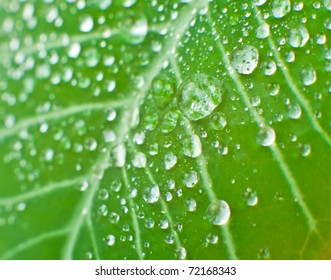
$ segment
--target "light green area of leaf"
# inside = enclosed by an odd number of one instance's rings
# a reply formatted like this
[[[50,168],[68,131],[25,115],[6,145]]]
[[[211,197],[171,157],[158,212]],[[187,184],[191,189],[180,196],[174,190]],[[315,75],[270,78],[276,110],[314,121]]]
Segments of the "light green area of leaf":
[[[73,0],[2,0],[0,7],[0,258],[8,259],[330,259],[331,214],[331,109],[331,1],[262,1],[213,1]]]

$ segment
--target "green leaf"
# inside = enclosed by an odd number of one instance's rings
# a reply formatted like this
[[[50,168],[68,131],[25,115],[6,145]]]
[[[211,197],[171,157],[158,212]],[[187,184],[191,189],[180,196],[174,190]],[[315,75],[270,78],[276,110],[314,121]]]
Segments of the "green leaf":
[[[146,1],[141,0],[31,1],[5,0],[0,3],[0,179],[0,257],[4,259],[308,259],[330,259],[331,207],[330,199],[331,103],[331,33],[330,1],[255,0],[251,1]]]

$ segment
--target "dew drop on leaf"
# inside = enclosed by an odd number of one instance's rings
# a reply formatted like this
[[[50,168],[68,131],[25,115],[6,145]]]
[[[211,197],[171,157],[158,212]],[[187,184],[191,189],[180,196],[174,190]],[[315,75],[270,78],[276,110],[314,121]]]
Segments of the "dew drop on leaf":
[[[80,31],[83,32],[90,32],[93,28],[94,24],[93,19],[90,15],[85,15],[87,16],[83,16],[80,21]]]
[[[120,13],[117,14],[117,26],[121,35],[126,42],[130,44],[139,44],[143,42],[147,34],[148,30],[148,24],[147,19],[143,13],[135,12],[131,10],[130,10]]]
[[[152,95],[155,102],[160,108],[165,108],[170,102],[174,96],[175,92],[175,83],[170,78],[165,76],[161,76],[154,79],[151,86]]]
[[[270,96],[274,96],[278,94],[280,89],[280,87],[278,83],[268,83],[266,86],[266,88]]]
[[[166,113],[162,119],[160,126],[161,132],[165,134],[169,133],[175,129],[177,125],[178,119],[179,117],[177,112],[169,111],[171,112]]]
[[[275,132],[271,127],[267,126],[268,127],[264,127],[260,128],[260,129],[257,135],[257,140],[258,144],[262,145],[263,146],[268,146],[272,145],[275,141],[276,137],[276,133]]]
[[[182,140],[181,145],[181,146],[183,154],[189,157],[194,158],[198,157],[201,154],[202,150],[202,145],[199,137],[195,134],[194,134],[191,136],[186,137]]]
[[[164,162],[165,170],[169,170],[175,166],[177,162],[177,156],[172,152],[167,153],[164,157]]]
[[[160,191],[158,185],[154,185],[150,187],[148,187],[146,188],[143,193],[143,199],[148,203],[156,203],[158,200],[160,195]]]
[[[179,247],[175,249],[175,257],[181,260],[185,259],[187,254],[187,252],[185,248],[183,247]]]
[[[252,73],[254,71],[258,64],[259,58],[259,53],[258,49],[254,47],[249,45],[244,45],[246,46],[241,46],[237,48],[232,52],[231,57],[231,64],[232,66],[238,73],[247,75]]]
[[[273,75],[276,71],[277,70],[277,66],[275,62],[273,60],[269,59],[269,60],[263,62],[261,65],[262,70],[264,75],[269,76]]]
[[[227,121],[224,114],[219,112],[215,112],[210,116],[209,123],[212,129],[217,130],[215,131],[220,131],[224,129],[227,124]]]
[[[113,246],[115,243],[116,239],[114,235],[108,235],[106,239],[107,245],[109,246]]]
[[[207,217],[211,223],[212,222],[215,225],[223,225],[227,223],[231,215],[230,208],[227,202],[223,200],[218,200],[213,202],[208,206],[207,211]]]
[[[288,115],[290,119],[299,119],[301,116],[302,111],[301,110],[301,106],[300,108],[299,104],[295,103],[293,104],[289,104],[287,108]]]
[[[317,77],[315,69],[311,66],[305,66],[301,71],[301,78],[302,82],[305,86],[309,86],[313,84],[314,84],[317,79]]]
[[[139,168],[145,168],[147,163],[147,160],[145,154],[141,152],[137,152],[132,159],[132,163],[134,167]]]
[[[110,161],[113,166],[118,167],[122,167],[125,165],[126,159],[126,148],[124,144],[122,143],[120,143],[112,149],[111,153],[111,157]]]
[[[197,204],[195,200],[194,199],[190,199],[185,202],[186,208],[189,212],[194,212],[196,210]]]
[[[273,17],[276,18],[281,18],[288,14],[290,12],[291,8],[291,4],[290,0],[273,0],[272,4],[272,8],[271,12]]]
[[[191,171],[189,172],[184,174],[182,181],[182,182],[186,187],[191,188],[192,188],[198,183],[199,179],[197,172],[193,171]]]
[[[223,94],[225,93],[225,89],[223,84],[217,79],[211,76],[203,74],[197,74],[188,78],[181,83],[178,90],[178,106],[181,111],[189,120],[196,121],[205,117],[211,114],[214,109],[221,103]]]
[[[260,24],[256,30],[256,37],[259,39],[264,39],[270,36],[270,28],[269,24],[268,24],[264,22],[265,23]]]
[[[310,36],[308,30],[302,25],[299,26],[290,30],[289,35],[289,39],[288,41],[291,46],[295,48],[303,47],[308,41]]]
[[[258,197],[256,191],[254,191],[250,188],[247,188],[244,194],[244,198],[246,205],[251,206],[253,206],[257,205],[258,201]]]

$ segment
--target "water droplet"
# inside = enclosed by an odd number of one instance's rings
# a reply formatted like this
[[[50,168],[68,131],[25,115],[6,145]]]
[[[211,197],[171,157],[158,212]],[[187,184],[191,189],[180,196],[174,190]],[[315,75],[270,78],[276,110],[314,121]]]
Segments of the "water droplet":
[[[152,187],[148,187],[144,190],[143,195],[143,199],[148,203],[156,203],[158,200],[160,195],[160,191],[158,185],[153,185]]]
[[[275,132],[271,127],[267,126],[268,127],[262,127],[259,131],[257,135],[257,140],[258,144],[262,145],[263,146],[268,146],[272,145],[275,141],[276,137],[276,133]]]
[[[68,55],[70,58],[77,58],[79,55],[81,50],[81,46],[80,43],[76,42],[73,43],[69,46]]]
[[[169,170],[175,166],[177,162],[177,156],[172,153],[174,152],[171,152],[167,153],[164,157],[164,162],[165,170]]]
[[[177,125],[178,119],[179,117],[177,112],[171,111],[167,113],[166,113],[162,119],[162,121],[160,125],[161,132],[166,134],[169,133],[175,129]]]
[[[183,247],[177,247],[175,250],[175,257],[181,260],[185,259],[187,254],[187,252],[185,248]]]
[[[258,39],[262,39],[266,38],[270,36],[270,28],[269,24],[265,23],[262,23],[256,30],[256,36]]]
[[[247,188],[244,194],[244,198],[246,203],[246,205],[250,206],[254,206],[257,205],[258,201],[258,197],[256,191],[254,191],[250,188]]]
[[[144,14],[137,12],[132,11],[134,10],[129,10],[122,13],[118,13],[117,16],[117,21],[119,32],[125,41],[130,44],[139,44],[143,42],[147,34],[148,30],[148,24],[147,19]]]
[[[109,196],[109,194],[107,190],[103,188],[101,188],[98,193],[98,198],[103,201],[108,200]]]
[[[275,83],[268,83],[266,87],[267,90],[270,96],[274,96],[278,94],[280,89],[280,88],[279,84]]]
[[[231,56],[231,64],[232,66],[238,73],[247,75],[252,73],[257,66],[258,64],[259,57],[259,53],[258,49],[254,47],[249,45],[244,45],[246,46],[241,46],[235,49]]]
[[[324,3],[324,6],[326,9],[331,11],[331,0],[324,0],[323,5]]]
[[[264,260],[270,259],[270,254],[268,249],[266,248],[261,248],[258,253],[258,258]]]
[[[117,213],[113,212],[112,211],[109,215],[109,219],[110,223],[115,224],[119,221],[120,217]]]
[[[304,158],[305,157],[309,156],[311,152],[311,148],[309,144],[304,144],[301,149],[301,154]]]
[[[113,246],[115,243],[116,239],[114,235],[108,235],[106,239],[107,245],[109,246]]]
[[[283,17],[290,12],[291,8],[291,4],[290,0],[273,0],[272,5],[272,12],[271,12],[273,17],[276,18],[281,18]]]
[[[113,166],[118,167],[124,167],[126,160],[126,149],[125,145],[121,143],[114,147],[111,152],[111,157],[110,161]]]
[[[169,221],[165,218],[164,218],[160,220],[159,224],[158,224],[161,229],[167,229],[169,226]]]
[[[217,79],[211,76],[203,74],[197,74],[190,77],[183,81],[179,87],[178,92],[178,105],[182,113],[190,120],[195,121],[203,118],[211,114],[212,111],[221,103],[223,94],[225,93],[225,89],[223,84]]]
[[[290,119],[299,119],[301,116],[302,111],[301,110],[301,106],[300,108],[299,104],[295,103],[296,104],[289,104],[287,107],[288,115]]]
[[[175,92],[175,84],[173,80],[172,81],[169,77],[161,76],[163,77],[158,77],[153,80],[151,88],[152,94],[153,97],[156,104],[161,108],[165,108],[170,102],[174,96]]]
[[[186,208],[189,212],[194,212],[196,210],[197,204],[195,200],[194,199],[190,199],[185,202]]]
[[[292,47],[297,48],[305,46],[309,39],[309,35],[308,31],[305,26],[300,25],[300,26],[291,29],[289,33],[289,43]]]
[[[207,218],[215,225],[223,225],[227,223],[231,215],[230,208],[227,202],[223,200],[220,200],[213,202],[208,206],[207,211]]]
[[[83,32],[90,32],[93,28],[94,24],[93,22],[93,18],[91,16],[87,15],[88,16],[83,16],[80,21],[80,31]]]
[[[308,86],[314,84],[317,79],[316,73],[315,69],[311,66],[306,66],[308,67],[304,67],[301,71],[301,77],[302,83],[306,86]]]
[[[108,209],[106,205],[104,204],[102,204],[98,209],[98,214],[103,217],[107,216],[108,214]]]
[[[211,115],[209,123],[212,129],[219,131],[223,130],[227,124],[227,121],[224,114],[217,112],[216,112]]]
[[[252,105],[252,106],[256,107],[260,105],[261,101],[260,97],[258,96],[252,96],[250,99],[250,101]]]
[[[182,181],[182,182],[185,186],[189,188],[193,188],[198,182],[199,180],[197,172],[193,171],[191,171],[189,172],[184,174]]]
[[[110,186],[110,190],[113,192],[119,192],[122,186],[122,182],[118,179],[114,180],[113,182],[111,182]]]
[[[139,168],[145,168],[147,163],[147,160],[145,154],[141,152],[137,152],[134,156],[132,160],[132,163],[134,167]]]
[[[272,60],[268,59],[270,60],[264,61],[261,65],[262,70],[264,74],[264,75],[269,76],[273,75],[276,72],[277,68],[276,63]]]
[[[198,157],[201,154],[202,150],[202,145],[200,139],[197,135],[193,134],[192,136],[186,137],[182,140],[181,145],[183,154],[189,157],[194,158]]]

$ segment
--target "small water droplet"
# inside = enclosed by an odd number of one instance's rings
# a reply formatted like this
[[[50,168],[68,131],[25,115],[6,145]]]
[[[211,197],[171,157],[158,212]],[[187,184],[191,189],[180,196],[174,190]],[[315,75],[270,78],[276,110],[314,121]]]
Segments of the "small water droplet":
[[[172,152],[167,153],[164,157],[164,162],[165,170],[169,170],[175,166],[177,162],[177,156]]]
[[[207,218],[215,225],[223,225],[227,223],[231,215],[230,208],[227,202],[223,200],[220,200],[213,202],[208,206],[207,211]]]
[[[171,111],[167,113],[166,113],[162,119],[160,126],[161,132],[166,134],[171,132],[172,131],[176,128],[179,116],[177,112]]]
[[[91,16],[87,15],[85,16],[83,16],[80,21],[80,31],[86,33],[86,32],[90,32],[93,28],[94,24],[93,19]]]
[[[202,145],[200,139],[197,135],[193,134],[192,136],[186,137],[182,140],[181,145],[182,150],[183,154],[189,157],[194,158],[198,157],[201,154],[202,150]]]
[[[305,67],[301,70],[301,78],[302,82],[305,86],[309,86],[313,84],[314,84],[317,79],[317,77],[315,69],[310,65]]]
[[[193,171],[191,171],[189,172],[184,174],[182,181],[182,182],[186,187],[191,188],[192,188],[198,183],[199,179],[197,172]]]
[[[211,76],[203,74],[197,74],[188,78],[181,83],[178,90],[178,105],[181,111],[189,120],[196,121],[210,115],[213,110],[221,103],[223,94],[225,93],[225,89],[222,83],[217,79]]]
[[[127,11],[120,13],[117,14],[117,24],[121,35],[126,42],[130,44],[139,44],[143,42],[147,34],[148,30],[148,23],[147,19],[143,13],[135,12],[132,10],[127,10]]]
[[[148,187],[144,190],[143,195],[143,199],[148,203],[156,203],[158,200],[160,195],[160,191],[158,185],[153,185],[152,187]]]
[[[289,39],[288,41],[291,46],[295,48],[303,47],[308,42],[309,38],[309,34],[307,28],[302,25],[299,26],[291,29],[289,33]]]
[[[226,126],[227,125],[227,121],[224,114],[222,113],[216,112],[212,114],[209,120],[209,123],[212,129],[219,131],[223,130]]]
[[[116,239],[114,235],[108,235],[106,238],[107,245],[109,246],[113,246],[115,243]]]
[[[158,77],[153,80],[151,87],[152,95],[156,104],[161,108],[165,108],[170,102],[174,96],[175,92],[175,84],[173,80],[172,81],[169,77],[161,76],[163,77]]]
[[[265,23],[260,24],[256,30],[256,36],[258,39],[262,39],[266,38],[270,36],[270,28],[269,24]]]
[[[290,0],[273,0],[272,5],[272,10],[271,12],[273,17],[276,18],[281,18],[288,14],[290,12],[291,8],[291,4]]]
[[[122,144],[119,144],[112,149],[111,154],[110,162],[113,166],[118,167],[124,167],[126,160],[126,149],[125,145],[121,143]]]
[[[261,65],[262,70],[264,74],[264,75],[269,76],[273,75],[276,72],[277,68],[276,64],[273,60],[269,59],[270,60],[264,61]]]
[[[141,152],[137,152],[132,159],[132,163],[134,167],[139,168],[145,168],[147,163],[147,160],[145,154]]]
[[[185,248],[183,247],[177,247],[175,250],[175,257],[181,260],[185,259],[187,254],[187,252]]]
[[[103,201],[108,200],[109,196],[109,194],[107,190],[103,188],[101,188],[98,193],[98,198]]]
[[[278,94],[280,89],[280,87],[278,83],[268,83],[266,86],[266,88],[270,96],[274,96]]]
[[[308,144],[304,144],[301,149],[301,155],[304,157],[306,157],[310,155],[311,151],[311,146]]]
[[[276,138],[276,134],[274,130],[270,127],[269,126],[265,127],[262,127],[259,131],[257,135],[257,140],[258,144],[262,145],[263,146],[270,146],[274,143]]]
[[[295,103],[293,104],[289,104],[287,107],[288,115],[290,119],[299,119],[301,116],[302,111],[301,110],[301,106],[300,108],[299,104]]]
[[[259,58],[259,53],[258,49],[254,47],[249,45],[244,45],[246,46],[241,46],[235,49],[231,56],[231,64],[232,66],[238,73],[247,75],[252,73],[254,71],[258,64]]]
[[[189,212],[194,212],[196,210],[197,204],[195,200],[194,199],[190,199],[185,202],[186,208]]]
[[[258,201],[258,197],[256,191],[254,191],[250,188],[247,188],[243,196],[244,196],[245,201],[247,206],[253,206],[257,205]]]

